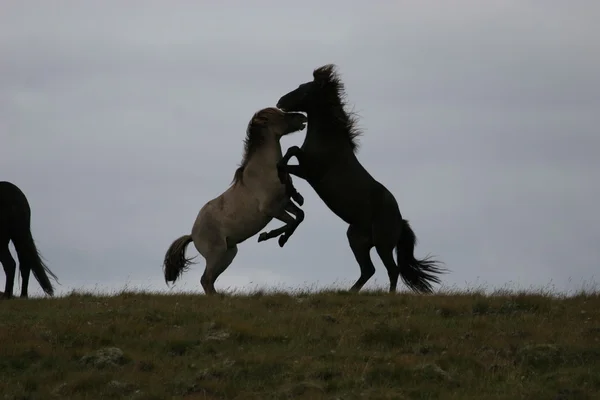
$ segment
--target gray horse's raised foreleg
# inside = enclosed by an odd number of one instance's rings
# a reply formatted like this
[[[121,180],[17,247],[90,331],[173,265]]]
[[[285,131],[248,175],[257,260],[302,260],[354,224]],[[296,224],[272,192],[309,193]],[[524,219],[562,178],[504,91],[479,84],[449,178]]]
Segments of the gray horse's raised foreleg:
[[[304,204],[304,199],[303,197],[297,190],[294,186],[290,175],[286,173],[285,177],[285,181],[283,183],[285,186],[286,195],[292,199],[301,206]]]
[[[266,241],[275,237],[279,236],[278,243],[282,248],[300,224],[304,219],[305,214],[300,208],[290,201],[289,201],[284,210],[279,214],[275,216],[275,218],[285,223],[286,225],[267,232],[264,232],[259,235],[258,242]],[[294,215],[297,218],[293,218],[290,214]]]

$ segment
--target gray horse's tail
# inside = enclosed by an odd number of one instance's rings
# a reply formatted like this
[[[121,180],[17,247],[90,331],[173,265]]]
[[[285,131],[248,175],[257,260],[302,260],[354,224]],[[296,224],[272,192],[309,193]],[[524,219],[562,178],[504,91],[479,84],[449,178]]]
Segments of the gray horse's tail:
[[[447,272],[444,268],[440,266],[441,263],[433,259],[429,256],[422,259],[416,259],[414,255],[414,250],[417,240],[415,233],[410,226],[408,221],[403,219],[402,222],[402,232],[396,248],[398,264],[401,278],[406,285],[412,290],[416,292],[429,293],[433,292],[432,283],[440,284],[440,279],[437,275]]]
[[[46,266],[42,259],[33,239],[29,225],[17,224],[12,239],[19,261],[20,269],[29,268],[45,293],[51,296],[54,296],[54,289],[50,280],[49,276],[58,282],[56,275]]]
[[[163,269],[166,283],[175,282],[181,274],[187,270],[192,263],[193,258],[186,258],[185,253],[187,245],[194,239],[189,235],[184,235],[174,241],[168,249],[165,255]]]

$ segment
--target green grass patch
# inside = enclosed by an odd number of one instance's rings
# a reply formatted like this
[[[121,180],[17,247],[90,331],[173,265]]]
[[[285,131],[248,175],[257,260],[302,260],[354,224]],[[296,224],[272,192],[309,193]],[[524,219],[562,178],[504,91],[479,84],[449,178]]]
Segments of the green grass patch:
[[[169,399],[498,399],[600,399],[600,296],[596,293],[583,293],[570,297],[553,297],[548,294],[499,292],[488,296],[478,291],[421,296],[405,293],[393,295],[381,292],[352,293],[337,291],[292,294],[263,291],[211,297],[200,295],[167,295],[122,292],[112,297],[73,293],[62,298],[0,301],[0,399],[129,399],[146,400]]]

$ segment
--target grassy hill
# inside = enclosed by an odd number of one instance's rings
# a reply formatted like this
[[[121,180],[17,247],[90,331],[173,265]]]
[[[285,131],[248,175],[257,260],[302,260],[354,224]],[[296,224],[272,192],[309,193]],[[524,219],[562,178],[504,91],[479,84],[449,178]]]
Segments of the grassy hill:
[[[344,292],[256,294],[208,297],[200,295],[167,295],[124,293],[107,297],[79,294],[53,299],[0,301],[0,399],[422,399],[600,399],[600,294],[582,294],[567,298],[554,298],[539,294],[509,294],[490,296],[474,293],[425,296],[368,292],[355,295]]]

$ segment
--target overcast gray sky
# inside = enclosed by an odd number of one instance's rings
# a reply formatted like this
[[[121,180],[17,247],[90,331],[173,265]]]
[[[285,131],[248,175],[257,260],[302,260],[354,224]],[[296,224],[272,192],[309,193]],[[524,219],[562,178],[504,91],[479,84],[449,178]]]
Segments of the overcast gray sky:
[[[435,254],[452,272],[444,277],[446,287],[554,286],[558,290],[572,290],[599,277],[600,242],[600,134],[600,3],[596,1],[364,1],[304,1],[296,3],[276,1],[3,1],[0,16],[0,180],[12,181],[23,189],[31,203],[33,234],[45,259],[60,279],[59,294],[74,289],[118,290],[125,286],[166,291],[161,268],[164,253],[174,239],[189,232],[200,206],[226,189],[241,158],[246,125],[255,111],[275,104],[280,96],[312,78],[312,69],[327,63],[337,64],[364,133],[358,157],[368,170],[395,194],[404,217],[410,221],[418,237],[417,255]],[[215,284],[218,289],[295,288],[332,286],[349,287],[360,274],[346,240],[346,224],[329,211],[305,181],[294,180],[305,199],[306,219],[282,250],[275,240],[259,244],[253,237],[241,245],[237,258]],[[193,267],[172,290],[198,290],[205,263]],[[387,274],[375,251],[371,252],[378,272],[367,287],[387,286]],[[283,148],[302,143],[304,132],[283,139]],[[38,283],[32,280],[30,293],[41,294]],[[191,244],[187,255],[198,254]]]

